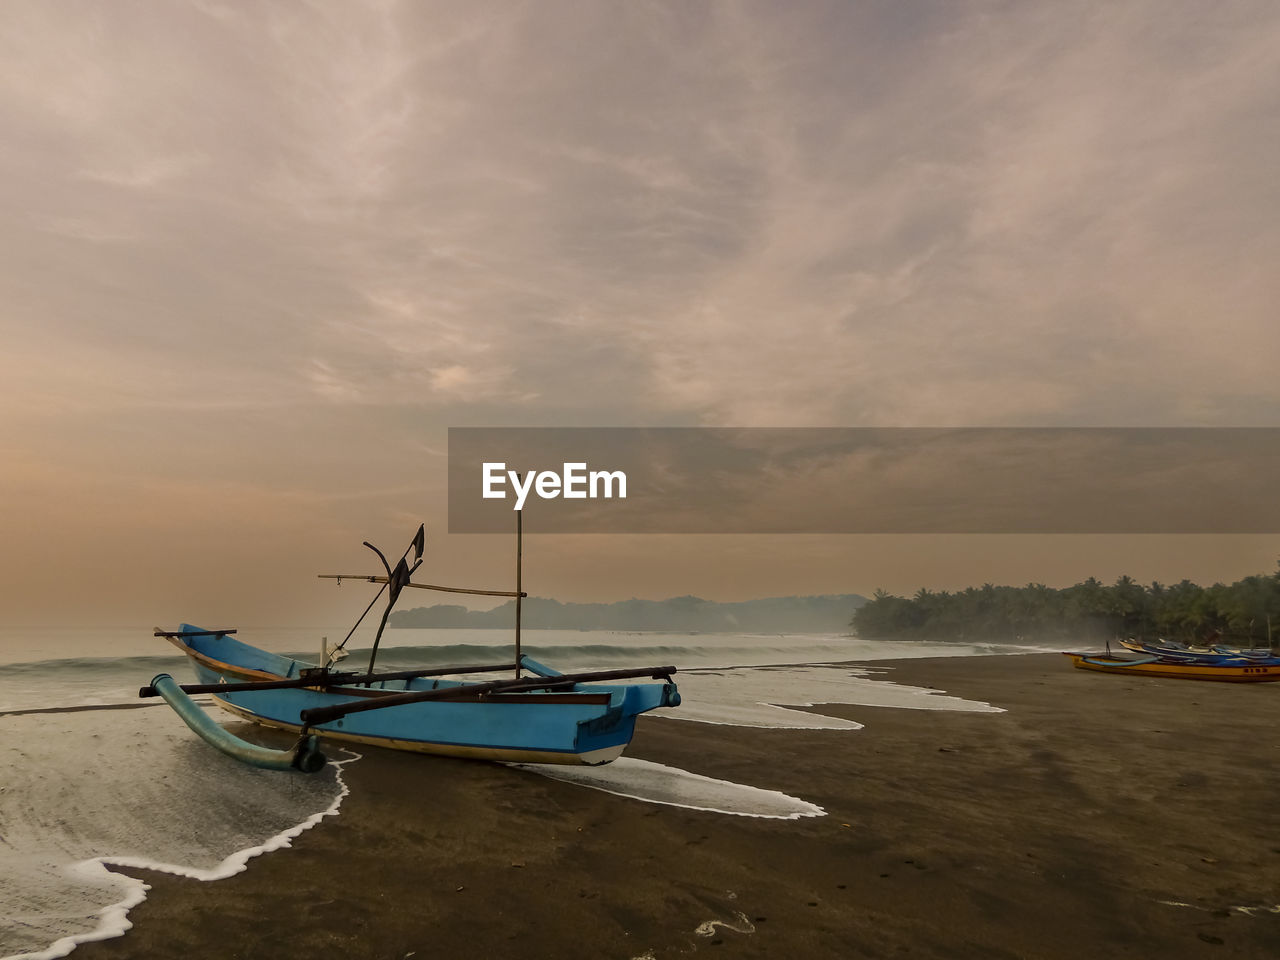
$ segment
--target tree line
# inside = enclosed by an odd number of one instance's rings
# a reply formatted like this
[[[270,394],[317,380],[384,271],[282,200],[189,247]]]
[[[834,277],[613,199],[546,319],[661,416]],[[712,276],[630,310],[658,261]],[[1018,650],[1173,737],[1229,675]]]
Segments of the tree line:
[[[1266,646],[1280,641],[1280,569],[1274,574],[1249,576],[1226,586],[1220,582],[1206,588],[1185,579],[1176,584],[1141,584],[1124,575],[1109,586],[1094,578],[1058,590],[1036,582],[1023,587],[983,585],[956,592],[920,590],[911,598],[899,597],[880,589],[854,613],[851,625],[861,638],[991,640],[1133,637],[1152,639],[1160,637],[1192,643],[1205,641]]]

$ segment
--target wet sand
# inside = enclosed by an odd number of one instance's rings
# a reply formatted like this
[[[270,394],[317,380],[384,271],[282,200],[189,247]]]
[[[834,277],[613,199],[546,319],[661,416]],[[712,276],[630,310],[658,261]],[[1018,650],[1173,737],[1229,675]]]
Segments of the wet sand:
[[[532,957],[664,958],[689,955],[790,958],[1151,958],[1280,956],[1280,777],[1274,772],[1280,731],[1280,684],[1239,685],[1092,674],[1074,669],[1059,655],[873,662],[885,677],[1003,706],[1003,715],[846,706],[812,708],[865,723],[860,731],[758,730],[643,717],[629,755],[785,793],[823,805],[828,816],[790,821],[744,818],[639,802],[502,766],[371,751],[345,771],[351,790],[340,815],[301,835],[289,849],[253,859],[245,873],[212,883],[134,870],[153,887],[124,937],[77,947],[75,958]]]

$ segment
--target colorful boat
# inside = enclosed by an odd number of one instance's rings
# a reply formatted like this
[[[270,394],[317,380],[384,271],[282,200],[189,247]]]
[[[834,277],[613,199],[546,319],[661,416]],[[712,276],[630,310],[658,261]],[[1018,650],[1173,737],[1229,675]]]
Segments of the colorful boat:
[[[233,638],[234,630],[205,630],[184,623],[178,631],[155,631],[175,644],[191,661],[199,682],[180,686],[167,674],[158,675],[139,695],[163,697],[197,734],[225,753],[260,767],[313,771],[325,765],[318,738],[440,755],[500,761],[599,765],[618,758],[632,739],[637,716],[658,707],[676,707],[680,701],[671,666],[564,674],[521,654],[519,644],[520,576],[515,591],[486,591],[413,583],[410,577],[421,561],[424,532],[422,527],[394,570],[372,544],[387,571],[387,577],[344,576],[339,579],[367,580],[391,589],[366,670],[351,672],[334,671],[346,640],[334,650],[322,650],[322,664],[314,664],[263,650]],[[510,662],[376,672],[377,649],[391,609],[405,587],[453,592],[516,597],[516,654]],[[290,750],[273,750],[243,741],[216,723],[190,697],[210,693],[215,703],[239,717],[261,725],[297,733],[298,740]],[[510,672],[515,675],[498,680],[474,680],[475,675]],[[609,682],[645,677],[662,683],[624,684]],[[411,568],[406,561],[411,549],[417,552]]]
[[[1211,639],[1205,641],[1206,646],[1191,646],[1177,641],[1160,638],[1153,643],[1131,639],[1119,641],[1126,647],[1132,650],[1148,650],[1152,652],[1203,655],[1216,655],[1232,657],[1242,657],[1252,660],[1280,659],[1271,648],[1240,648],[1214,642],[1220,635],[1215,631]]]
[[[1236,662],[1228,664],[1182,663],[1171,662],[1155,656],[1128,659],[1104,654],[1064,652],[1064,656],[1071,658],[1073,666],[1082,669],[1122,674],[1242,683],[1280,681],[1280,665]]]
[[[1155,642],[1130,639],[1120,641],[1121,645],[1130,650],[1146,656],[1154,656],[1165,662],[1213,665],[1243,665],[1247,664],[1280,665],[1280,658],[1275,657],[1268,651],[1243,651],[1220,647],[1209,649],[1197,649],[1172,641],[1162,640]]]

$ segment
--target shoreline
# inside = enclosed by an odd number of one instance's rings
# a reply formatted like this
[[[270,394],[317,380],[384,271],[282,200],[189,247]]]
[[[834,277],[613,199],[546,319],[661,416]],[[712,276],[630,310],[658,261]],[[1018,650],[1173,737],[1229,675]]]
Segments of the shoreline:
[[[123,937],[77,946],[75,958],[187,955],[200,957],[403,957],[409,955],[664,957],[715,948],[737,956],[856,957],[962,957],[1199,956],[1207,945],[1221,945],[1223,957],[1280,955],[1280,896],[1280,828],[1267,818],[1277,782],[1270,768],[1280,727],[1280,699],[1259,687],[1091,674],[1074,669],[1058,653],[855,662],[874,676],[991,703],[1007,713],[975,713],[843,705],[793,708],[862,722],[862,730],[757,729],[643,717],[627,756],[796,797],[824,808],[826,816],[784,821],[725,815],[628,799],[509,767],[372,750],[343,770],[349,792],[339,814],[233,876],[210,883],[143,870],[122,870],[152,886]],[[1262,735],[1239,736],[1242,717]]]

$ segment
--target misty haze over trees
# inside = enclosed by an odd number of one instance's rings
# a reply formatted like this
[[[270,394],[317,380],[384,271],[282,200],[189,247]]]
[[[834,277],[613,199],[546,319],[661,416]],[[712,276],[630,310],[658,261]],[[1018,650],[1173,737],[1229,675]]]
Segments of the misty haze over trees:
[[[522,627],[529,629],[645,631],[692,633],[738,632],[743,633],[846,633],[852,612],[867,599],[858,594],[799,597],[785,597],[723,603],[687,596],[658,601],[634,599],[612,603],[562,603],[552,599],[531,597],[522,602]],[[393,613],[387,624],[394,628],[471,628],[510,629],[514,623],[514,600],[487,611],[473,611],[459,605],[440,604]]]
[[[1229,585],[1200,586],[1186,579],[1171,586],[1155,582],[1145,586],[1124,575],[1108,586],[1093,578],[1061,590],[1034,583],[1021,588],[986,584],[956,592],[921,590],[908,599],[879,590],[856,611],[850,625],[863,638],[973,639],[983,638],[992,640],[1133,637],[1150,639],[1160,637],[1191,642],[1210,638],[1247,645],[1269,645],[1273,632],[1280,641],[1280,568],[1274,575],[1252,575]]]

